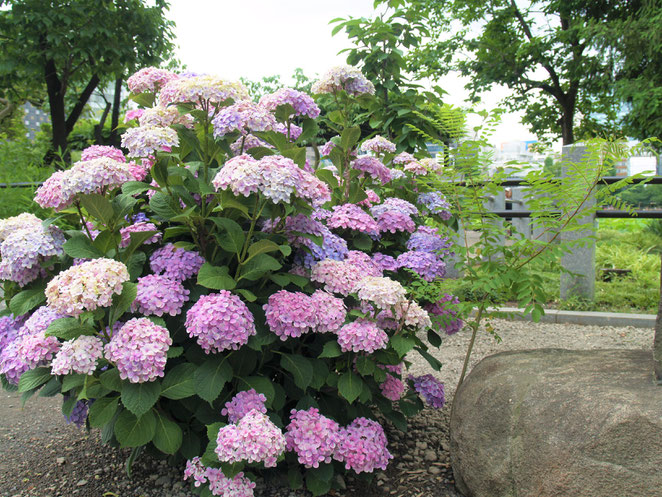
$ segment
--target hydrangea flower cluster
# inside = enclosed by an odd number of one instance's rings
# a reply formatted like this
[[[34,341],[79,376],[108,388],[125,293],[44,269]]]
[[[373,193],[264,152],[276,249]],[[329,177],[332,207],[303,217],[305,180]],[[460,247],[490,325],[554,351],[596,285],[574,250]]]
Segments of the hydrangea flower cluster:
[[[158,97],[160,105],[165,107],[173,103],[192,103],[196,104],[209,102],[211,105],[219,104],[229,99],[236,101],[249,100],[249,95],[245,86],[238,82],[227,81],[217,76],[211,75],[196,75],[198,76],[184,77],[181,76],[168,82],[160,91]]]
[[[395,258],[391,256],[378,252],[373,254],[372,261],[383,271],[398,271],[399,267]]]
[[[192,118],[187,115],[181,115],[176,107],[172,106],[168,107],[155,106],[144,110],[138,118],[139,125],[146,128],[151,127],[167,127],[176,124],[181,124],[187,127],[191,127],[193,123]]]
[[[377,158],[368,155],[364,155],[359,157],[350,163],[350,167],[356,170],[364,172],[373,178],[379,180],[382,184],[386,184],[392,179],[390,170]]]
[[[123,263],[109,259],[99,258],[73,266],[67,270],[60,273],[48,283],[45,291],[48,305],[59,313],[76,317],[86,311],[92,311],[100,307],[107,307],[111,305],[113,295],[122,293],[122,284],[129,280],[128,269]]]
[[[323,284],[326,291],[333,293],[338,293],[345,296],[352,292],[357,283],[366,276],[358,267],[344,261],[338,261],[330,259],[325,259],[312,266],[310,280]]]
[[[372,353],[377,350],[385,348],[388,342],[388,335],[372,321],[364,320],[359,319],[345,325],[337,331],[337,340],[343,352],[361,352]]]
[[[45,306],[41,306],[27,320],[23,326],[13,335],[17,342],[17,353],[20,359],[26,363],[30,368],[34,368],[38,366],[47,364],[53,357],[56,352],[60,349],[60,343],[57,338],[51,336],[47,337],[45,333],[51,322],[64,316]],[[0,336],[0,350],[2,350],[2,339]]]
[[[237,350],[248,342],[249,337],[256,334],[253,316],[239,297],[225,290],[201,297],[187,312],[185,326],[189,336],[196,338],[198,343],[206,353],[212,353],[230,349]]]
[[[103,157],[107,157],[119,162],[127,162],[123,152],[119,149],[113,146],[93,145],[81,151],[81,161],[87,161]]]
[[[444,406],[445,400],[444,385],[431,374],[428,374],[417,377],[412,375],[407,378],[413,382],[414,389],[419,393],[430,406],[440,409]]]
[[[359,268],[364,275],[369,276],[382,276],[383,274],[381,269],[377,263],[376,264],[367,253],[355,250],[350,250],[346,255],[345,262]]]
[[[312,304],[316,311],[316,324],[315,331],[319,333],[332,332],[336,332],[343,324],[346,318],[347,310],[343,300],[335,297],[327,292],[322,290],[317,290],[310,296]]]
[[[278,155],[266,156],[259,160],[245,154],[229,159],[218,173],[212,182],[216,190],[224,190],[230,188],[235,195],[248,196],[252,193],[260,193],[275,203],[289,203],[292,194],[296,192],[297,196],[309,201],[314,206],[319,206],[330,200],[330,192],[327,185],[311,174],[301,169],[290,159]]]
[[[22,374],[30,369],[30,366],[18,356],[18,348],[19,344],[18,340],[12,340],[0,353],[0,372],[10,384],[17,385]]]
[[[188,301],[190,291],[184,287],[180,281],[170,279],[162,275],[148,275],[137,279],[137,295],[132,305],[132,311],[137,311],[146,316],[151,315],[161,316],[167,314],[174,316],[180,314],[184,303]]]
[[[132,93],[137,94],[147,92],[155,93],[161,88],[165,86],[168,82],[178,78],[178,75],[170,71],[153,67],[148,67],[139,70],[127,79],[127,85]]]
[[[374,136],[374,137],[363,142],[361,146],[361,150],[365,152],[369,152],[370,151],[376,154],[381,154],[385,152],[395,153],[396,149],[396,145],[387,139],[379,135]]]
[[[329,70],[312,86],[311,90],[313,94],[335,93],[343,89],[347,94],[355,96],[362,94],[374,94],[375,88],[373,84],[368,80],[365,77],[358,68],[351,66],[344,65],[334,67]]]
[[[261,147],[268,148],[273,148],[271,145],[264,141],[251,134],[240,136],[237,140],[230,145],[230,149],[235,156],[240,155],[246,152],[247,153],[253,148]]]
[[[80,161],[74,164],[71,169],[56,172],[43,183],[36,191],[35,200],[41,207],[46,208],[53,207],[57,212],[73,204],[77,195],[82,194],[96,193],[115,189],[127,182],[134,180],[129,167],[126,163],[106,156],[102,156],[85,161]]]
[[[288,451],[293,451],[297,454],[299,463],[308,468],[318,468],[320,463],[330,463],[336,447],[340,441],[340,427],[338,423],[320,414],[317,408],[312,407],[306,410],[292,410],[290,420],[285,432],[286,447]]]
[[[284,341],[291,337],[299,337],[304,333],[311,331],[315,326],[317,321],[316,317],[316,309],[312,306],[311,297],[301,292],[289,292],[285,290],[281,290],[269,296],[268,303],[263,306],[267,323],[272,332],[279,336],[280,339]]]
[[[266,107],[248,100],[238,102],[230,106],[221,108],[212,121],[215,137],[222,137],[228,134],[236,131],[244,135],[246,135],[251,132],[271,131],[276,126],[276,120]]]
[[[333,211],[331,215],[327,220],[327,226],[330,228],[344,228],[375,235],[379,232],[379,228],[375,220],[358,206],[354,204],[347,203],[339,206],[333,206]]]
[[[231,400],[225,403],[224,408],[220,411],[223,416],[227,415],[230,423],[236,423],[247,414],[251,411],[255,410],[265,415],[267,411],[265,404],[266,400],[267,400],[265,395],[257,392],[255,389],[251,388],[251,389],[237,393]]]
[[[161,274],[169,279],[183,282],[197,273],[204,263],[204,259],[195,251],[190,251],[180,248],[175,247],[171,242],[155,251],[150,257],[150,266],[153,272],[157,274]]]
[[[305,116],[309,118],[314,119],[318,117],[320,113],[320,109],[311,97],[305,93],[291,88],[282,88],[273,93],[265,95],[260,99],[260,104],[270,111],[275,112],[279,106],[287,105],[291,105],[294,110],[294,115],[299,116]]]
[[[253,490],[257,484],[244,477],[244,472],[239,472],[232,478],[227,478],[220,469],[205,467],[198,456],[187,462],[184,474],[184,479],[187,480],[193,477],[195,487],[199,487],[203,484],[208,483],[212,495],[226,497],[253,497]]]
[[[120,246],[122,248],[128,247],[131,242],[131,233],[154,231],[156,232],[149,238],[142,243],[147,244],[151,244],[158,243],[161,239],[162,235],[158,230],[157,226],[150,222],[139,222],[120,229],[120,233],[121,237]]]
[[[84,400],[78,400],[74,405],[70,415],[64,415],[65,421],[68,424],[73,424],[80,428],[84,426],[87,419],[89,407],[88,401]],[[69,397],[65,395],[65,401],[69,399]]]
[[[418,303],[414,301],[408,301],[404,302],[400,302],[394,306],[397,320],[404,323],[404,325],[417,328],[422,331],[432,326],[431,320],[427,311],[420,307]]]
[[[379,365],[377,366],[388,371],[386,378],[380,385],[380,389],[384,397],[394,402],[400,400],[402,397],[406,388],[405,384],[399,377],[402,373],[403,367],[402,363],[398,365]]]
[[[452,215],[451,210],[451,206],[444,195],[439,192],[431,192],[429,193],[423,193],[418,195],[417,202],[418,204],[424,206],[425,210],[428,212],[439,215],[441,219],[446,220],[450,219]]]
[[[408,251],[398,256],[397,261],[400,268],[407,268],[413,271],[426,281],[431,282],[445,275],[446,268],[446,264],[442,261],[440,257],[433,253],[420,251]]]
[[[397,155],[392,159],[392,163],[395,164],[405,164],[407,163],[416,161],[415,157],[409,153],[405,152],[401,152],[401,153]]]
[[[284,435],[274,424],[267,415],[253,409],[241,418],[236,424],[231,424],[223,427],[218,431],[216,454],[221,462],[238,462],[244,460],[248,462],[263,462],[265,467],[275,467],[279,456],[285,451],[286,443]]]
[[[121,145],[129,150],[128,157],[146,157],[151,155],[158,151],[170,151],[172,147],[179,146],[179,138],[177,133],[173,128],[158,126],[142,126],[134,128],[129,128],[122,136]]]
[[[127,110],[127,111],[123,120],[125,124],[130,122],[134,120],[138,120],[143,114],[146,111],[143,109],[130,109],[132,110]]]
[[[407,243],[407,248],[410,250],[435,253],[441,255],[448,255],[451,244],[448,238],[441,237],[437,232],[436,228],[424,226],[419,226],[416,232],[412,233]]]
[[[353,469],[356,473],[367,472],[372,472],[377,468],[385,470],[389,460],[393,458],[387,448],[387,440],[382,426],[376,421],[361,417],[354,420],[349,426],[340,429],[340,441],[334,455],[334,459],[345,463],[345,469]]]
[[[438,318],[433,322],[437,325],[437,329],[444,329],[447,335],[452,335],[461,330],[464,325],[463,321],[457,317],[459,312],[454,307],[460,303],[457,297],[447,294],[445,294],[436,302],[425,307],[428,313]]]
[[[367,189],[365,192],[367,196],[367,198],[357,203],[357,205],[359,205],[363,207],[370,207],[374,204],[378,203],[381,201],[379,196],[371,189]]]
[[[93,374],[96,368],[98,359],[102,357],[102,342],[100,338],[92,336],[87,336],[83,335],[75,339],[64,342],[60,350],[53,360],[51,374],[56,375],[64,375],[72,373],[76,373],[89,375]]]
[[[167,356],[167,352],[172,343],[168,330],[155,324],[147,318],[133,318],[126,322],[112,337],[110,342],[105,345],[104,353],[107,360],[114,362],[122,379],[127,379],[132,383],[140,383],[152,381],[158,377],[163,377]]]
[[[380,309],[387,309],[396,304],[405,301],[406,289],[398,282],[390,278],[374,276],[369,276],[360,280],[351,291],[356,294],[360,300],[373,303]]]
[[[51,225],[45,228],[37,217],[31,214],[24,213],[18,216],[0,220],[0,279],[13,281],[23,286],[40,276],[43,272],[41,264],[50,258],[59,256],[63,254],[62,246],[65,241],[64,236],[60,229]]]

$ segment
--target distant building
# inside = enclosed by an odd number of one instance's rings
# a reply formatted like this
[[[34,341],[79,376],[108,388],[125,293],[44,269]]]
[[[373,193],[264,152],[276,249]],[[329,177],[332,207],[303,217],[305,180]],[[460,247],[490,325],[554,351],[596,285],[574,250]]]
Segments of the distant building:
[[[49,117],[47,113],[33,106],[30,102],[26,102],[23,106],[24,114],[23,122],[27,130],[26,135],[30,140],[34,140],[37,132],[41,131],[41,125],[49,122]]]

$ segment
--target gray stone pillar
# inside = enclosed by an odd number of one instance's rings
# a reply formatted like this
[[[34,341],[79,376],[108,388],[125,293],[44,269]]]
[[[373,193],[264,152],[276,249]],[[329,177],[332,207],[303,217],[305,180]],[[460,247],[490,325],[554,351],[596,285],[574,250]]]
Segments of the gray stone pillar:
[[[458,255],[454,253],[448,256],[443,260],[446,264],[446,270],[445,277],[448,278],[457,279],[463,277],[463,272],[455,268],[455,266],[462,258]],[[465,247],[465,241],[464,230],[461,224],[459,224],[458,229],[455,236],[451,238],[452,245],[451,249],[454,247]]]
[[[595,238],[586,238],[596,233],[596,222],[595,215],[585,215],[579,218],[579,223],[586,227],[576,231],[561,233],[561,241],[570,242],[582,239],[586,239],[581,243],[576,244],[569,253],[563,256],[561,261],[562,267],[571,273],[562,272],[560,276],[560,296],[562,300],[572,297],[577,297],[593,301],[595,293]],[[582,161],[586,154],[586,147],[581,144],[563,146],[563,155],[562,176],[566,176],[568,162],[577,163]],[[585,207],[589,208],[595,205],[595,199],[592,195],[586,202]]]
[[[505,211],[505,189],[503,189],[495,195],[490,195],[485,202],[485,209],[488,211]],[[505,245],[505,222],[504,218],[497,218],[488,222],[497,228],[501,230],[501,234],[497,236],[497,245],[501,246]]]
[[[514,230],[513,235],[517,235],[524,239],[531,239],[531,218],[513,218],[511,222]],[[519,187],[513,187],[511,200],[512,202],[512,210],[513,212],[529,210],[525,200],[524,199],[525,192],[523,188]]]

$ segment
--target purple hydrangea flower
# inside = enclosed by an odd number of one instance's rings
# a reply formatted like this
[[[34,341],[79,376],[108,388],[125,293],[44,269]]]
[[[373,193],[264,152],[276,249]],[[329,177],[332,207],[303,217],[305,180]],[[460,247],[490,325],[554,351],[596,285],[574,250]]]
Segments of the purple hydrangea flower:
[[[412,270],[420,276],[423,280],[430,282],[445,275],[446,265],[436,254],[430,252],[414,251],[408,251],[398,256],[397,261],[400,268],[407,268]]]
[[[431,406],[438,409],[443,407],[445,403],[444,385],[430,374],[417,377],[412,375],[407,378],[414,383],[413,384],[416,391],[423,396],[424,400]]]
[[[197,273],[204,263],[204,259],[195,251],[190,251],[175,247],[171,242],[163,247],[155,251],[150,257],[150,266],[153,272],[162,275],[172,280],[181,281],[187,280]]]
[[[251,388],[250,390],[238,392],[230,401],[225,403],[224,408],[220,411],[223,416],[227,415],[230,423],[236,423],[248,413],[254,409],[266,415],[267,410],[265,404],[266,400],[266,396]]]

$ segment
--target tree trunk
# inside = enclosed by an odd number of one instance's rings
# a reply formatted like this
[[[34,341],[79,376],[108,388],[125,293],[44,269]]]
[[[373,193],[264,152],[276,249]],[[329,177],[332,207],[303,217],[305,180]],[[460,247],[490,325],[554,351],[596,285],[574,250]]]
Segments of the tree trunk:
[[[105,125],[106,120],[111,108],[111,103],[107,102],[102,115],[98,124],[94,128],[94,139],[96,144],[101,145],[105,145],[103,134],[103,129]]]
[[[573,128],[574,112],[574,108],[568,108],[567,106],[563,106],[563,113],[560,121],[562,134],[562,139],[563,145],[569,145],[574,143],[574,132]]]
[[[661,292],[655,326],[654,345],[653,344],[654,356],[654,364],[655,374],[658,384],[662,384],[662,269],[661,271],[660,282]],[[662,259],[662,253],[661,256],[661,261]]]
[[[123,79],[120,75],[115,81],[115,88],[111,121],[111,132],[109,141],[109,145],[120,147],[120,140],[118,134],[119,117],[121,104],[121,96]]]
[[[50,59],[45,63],[45,77],[49,102],[52,128],[52,148],[47,153],[44,159],[47,164],[53,163],[58,157],[66,161],[68,156],[67,141],[68,134],[66,125],[64,97],[61,81],[58,77],[54,60]],[[55,162],[55,169],[62,169],[62,163]]]

